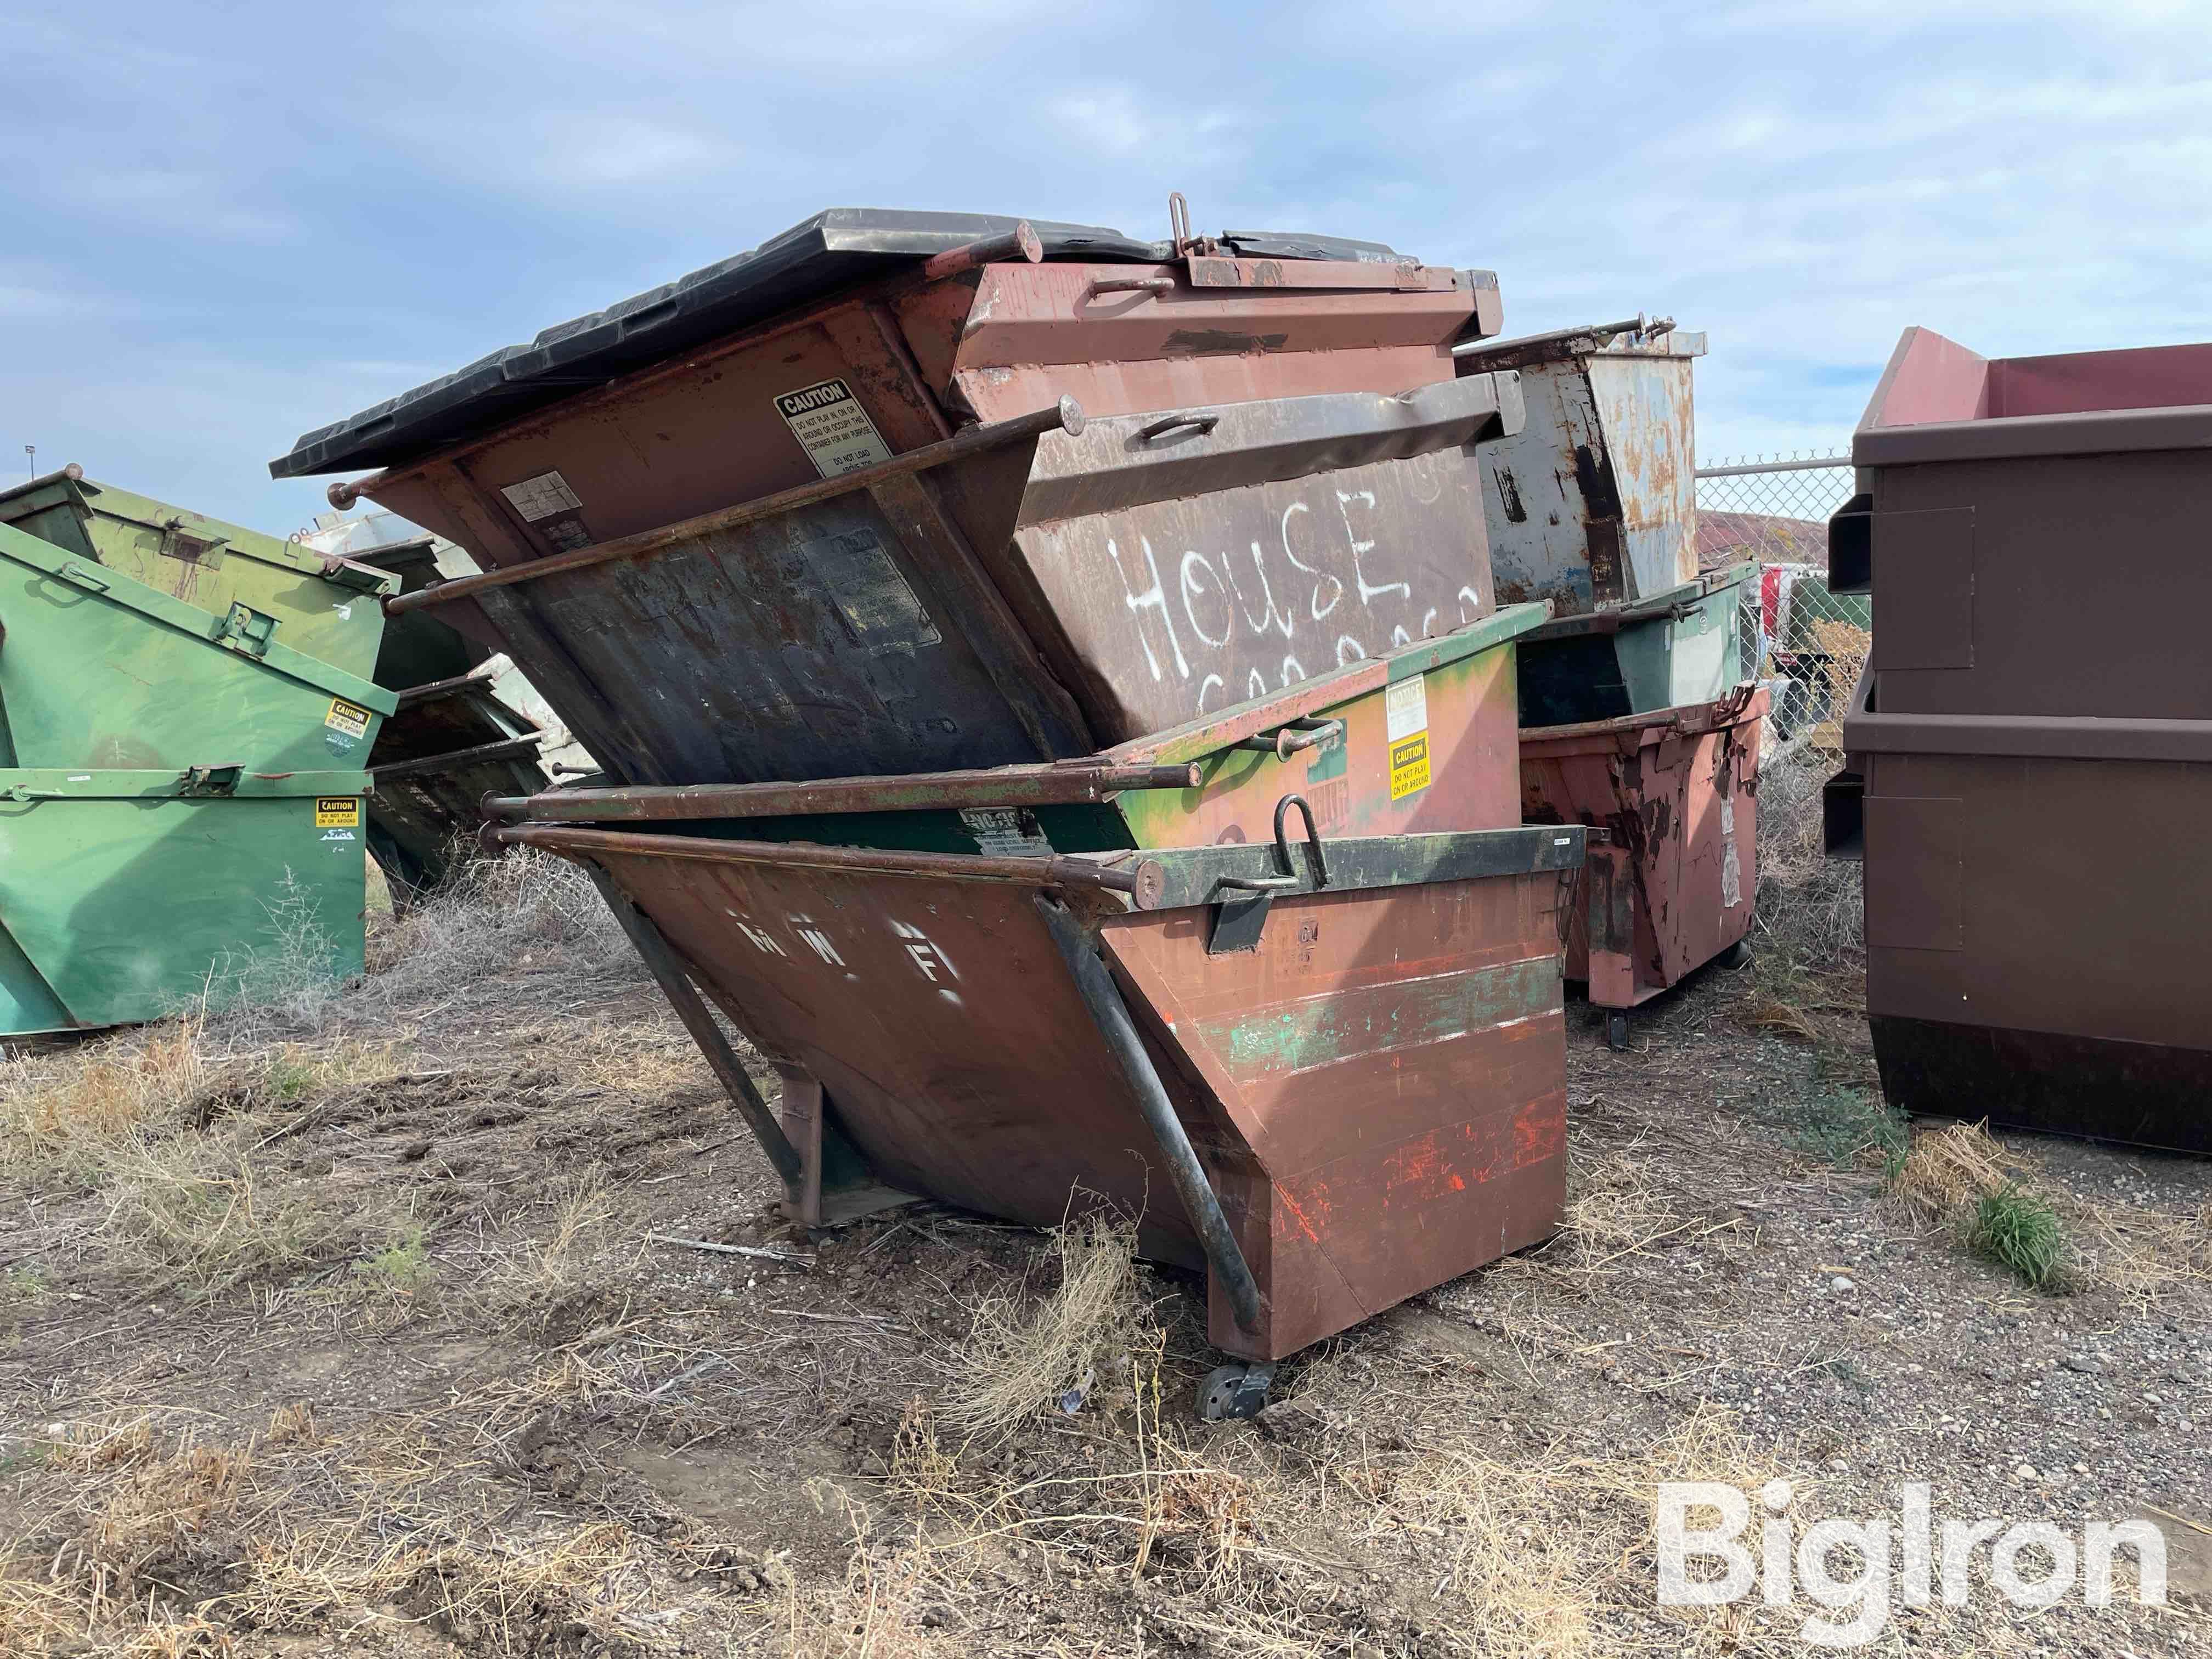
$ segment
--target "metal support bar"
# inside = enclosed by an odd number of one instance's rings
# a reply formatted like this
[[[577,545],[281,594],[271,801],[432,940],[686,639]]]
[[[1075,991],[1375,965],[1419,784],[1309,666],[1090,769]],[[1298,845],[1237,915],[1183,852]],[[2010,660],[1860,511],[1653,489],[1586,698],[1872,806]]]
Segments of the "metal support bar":
[[[602,866],[589,861],[580,861],[696,1045],[752,1132],[788,1193],[796,1200],[806,1178],[804,1160],[790,1142],[694,986],[678,957],[655,925],[622,893]]]
[[[1586,339],[1601,345],[1622,334],[1651,337],[1674,330],[1673,319],[1650,319],[1642,313],[1635,317],[1617,321],[1577,326],[1504,339],[1482,339],[1465,342],[1450,348],[1455,359],[1510,356],[1529,352],[1542,352],[1547,348],[1559,349],[1561,355],[1571,355],[1574,343]]]
[[[1168,765],[1060,763],[945,773],[827,779],[804,782],[557,790],[532,796],[486,798],[481,807],[485,817],[547,822],[672,821],[746,818],[903,810],[914,811],[1095,804],[1122,791],[1195,789],[1202,787],[1203,769],[1194,762]]]
[[[1139,908],[1148,908],[1163,880],[1154,860],[1146,857],[1116,868],[1077,856],[1001,857],[826,847],[800,842],[760,842],[703,838],[672,833],[646,834],[587,830],[534,823],[486,830],[487,838],[498,844],[533,846],[584,860],[600,854],[724,864],[745,864],[956,880],[1000,881],[1042,888],[1082,888],[1131,895]]]
[[[1079,991],[1121,1066],[1164,1157],[1170,1176],[1196,1231],[1207,1259],[1228,1297],[1236,1324],[1256,1336],[1263,1310],[1260,1292],[1212,1184],[1187,1135],[1116,987],[1082,930],[1064,908],[1039,897],[1037,906],[1052,939],[1068,965]]]
[[[442,582],[384,601],[387,616],[396,616],[483,591],[584,568],[654,554],[696,538],[764,520],[811,504],[866,489],[883,482],[951,464],[970,455],[1057,430],[1079,434],[1085,424],[1083,411],[1073,398],[1063,397],[1052,407],[1000,422],[969,428],[943,441],[917,447],[868,467],[806,483],[728,507],[591,547],[579,549]]]
[[[538,753],[544,733],[534,732],[528,734],[465,749],[370,768],[370,776],[380,784],[404,777],[447,772],[480,763],[529,756],[533,757]]]
[[[990,263],[1017,260],[1031,264],[1040,263],[1044,254],[1042,241],[1029,222],[1023,220],[1011,231],[951,249],[930,258],[922,267],[922,281],[933,283]]]

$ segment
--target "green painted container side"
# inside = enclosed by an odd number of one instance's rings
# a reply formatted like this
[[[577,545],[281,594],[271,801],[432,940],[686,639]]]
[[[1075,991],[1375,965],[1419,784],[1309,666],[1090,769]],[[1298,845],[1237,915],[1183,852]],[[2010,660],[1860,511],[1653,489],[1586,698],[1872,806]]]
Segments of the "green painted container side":
[[[233,984],[276,951],[286,931],[278,918],[304,913],[313,919],[314,948],[333,978],[359,975],[363,966],[365,775],[357,771],[301,773],[281,779],[241,778],[235,796],[185,797],[175,776],[155,772],[0,771],[0,1035],[128,1024],[171,1014],[214,985]]]
[[[1590,632],[1585,617],[1565,619],[1556,631],[1540,629],[1524,644],[1521,696],[1521,723],[1533,728],[1607,720],[1717,700],[1747,677],[1743,586],[1758,568],[1747,563],[1680,586],[1631,608],[1613,633]]]
[[[1421,1047],[1540,1015],[1558,1007],[1559,958],[1549,955],[1494,966],[1339,992],[1283,1008],[1197,1020],[1196,1040],[1225,1059],[1240,1076],[1294,1073],[1392,1049]]]
[[[378,597],[398,590],[398,578],[355,566],[334,580],[316,550],[108,485],[57,474],[0,493],[0,524],[11,525],[66,552],[88,558],[213,616],[222,617],[234,602],[277,619],[276,640],[291,648],[366,681],[373,678],[384,624]]]
[[[149,769],[234,764],[261,769],[319,769],[361,764],[374,741],[381,718],[397,708],[395,696],[348,672],[290,649],[277,640],[258,647],[225,634],[225,620],[137,581],[118,570],[0,525],[0,764]],[[374,599],[356,595],[357,603],[375,612]]]
[[[1626,625],[1616,637],[1616,648],[1634,714],[1717,700],[1741,679],[1742,608],[1740,586],[1731,585],[1708,593],[1676,616]]]

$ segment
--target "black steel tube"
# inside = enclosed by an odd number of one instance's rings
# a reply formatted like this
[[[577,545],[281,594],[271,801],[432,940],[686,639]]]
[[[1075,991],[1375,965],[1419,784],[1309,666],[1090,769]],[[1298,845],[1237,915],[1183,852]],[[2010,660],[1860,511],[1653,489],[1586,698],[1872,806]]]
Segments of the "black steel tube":
[[[1172,1182],[1196,1229],[1206,1255],[1228,1297],[1236,1324],[1257,1336],[1262,1310],[1261,1294],[1207,1175],[1200,1162],[1112,978],[1079,926],[1064,908],[1039,897],[1037,903],[1046,926],[1074,978],[1078,988],[1127,1078],[1164,1157]]]

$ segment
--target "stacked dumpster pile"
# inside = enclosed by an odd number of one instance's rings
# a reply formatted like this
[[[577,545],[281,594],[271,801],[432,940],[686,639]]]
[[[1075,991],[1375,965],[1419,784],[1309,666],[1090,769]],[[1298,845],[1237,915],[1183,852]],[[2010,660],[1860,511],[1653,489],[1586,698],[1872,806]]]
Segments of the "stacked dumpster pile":
[[[486,796],[537,793],[550,782],[539,755],[547,733],[501,695],[497,684],[507,665],[491,647],[450,627],[432,610],[393,617],[386,630],[374,675],[379,684],[397,690],[397,711],[385,723],[368,759],[372,783],[368,825],[368,847],[385,876],[396,907],[403,908],[449,876],[458,860],[476,853],[480,803]],[[358,562],[398,578],[402,594],[422,591],[441,579],[434,538],[425,536],[362,551]]]
[[[84,479],[73,467],[0,494],[0,1035],[94,1027],[161,1017],[281,942],[271,935],[279,921],[320,936],[333,975],[360,972],[362,951],[364,762],[394,701],[369,680],[384,626],[379,599],[398,586],[389,577]]]
[[[362,495],[465,546],[483,571],[391,601],[395,617],[432,609],[498,639],[603,764],[614,786],[496,801],[502,839],[545,848],[587,867],[760,1138],[803,1221],[850,1214],[887,1186],[1044,1225],[1090,1200],[1136,1212],[1148,1254],[1208,1271],[1213,1340],[1259,1364],[1212,1379],[1208,1411],[1256,1409],[1272,1360],[1554,1229],[1563,1197],[1564,1044],[1558,950],[1583,830],[1520,823],[1515,649],[1544,607],[1495,603],[1475,456],[1523,424],[1517,377],[1459,371],[1452,347],[1497,331],[1496,284],[1366,243],[1265,234],[1141,242],[1109,229],[968,216],[844,210],[302,438],[276,474],[382,468],[331,493],[339,507]],[[760,1100],[700,993],[777,1066],[781,1100]]]
[[[1696,549],[1692,362],[1705,351],[1705,337],[1638,319],[1518,339],[1468,342],[1455,349],[1463,373],[1518,372],[1528,416],[1521,433],[1481,452],[1488,538],[1498,593],[1548,603],[1554,616],[1521,641],[1519,704],[1523,814],[1531,823],[1577,823],[1610,832],[1590,849],[1568,940],[1565,969],[1608,1014],[1608,1039],[1618,1048],[1628,1042],[1627,1012],[1717,957],[1744,960],[1756,889],[1756,769],[1767,694],[1749,681],[1742,591],[1756,565],[1699,574]]]
[[[1863,858],[1869,1016],[1886,1097],[1903,1109],[2202,1152],[2212,1148],[2212,968],[2196,945],[2212,905],[2212,868],[2195,848],[2212,805],[2212,666],[2202,623],[2212,591],[2203,530],[2212,509],[2212,344],[1988,361],[1927,330],[1907,330],[1853,439],[1862,494],[1831,520],[1831,582],[1840,592],[1872,592],[1874,651],[1844,724],[1844,770],[1829,787],[1830,851]]]

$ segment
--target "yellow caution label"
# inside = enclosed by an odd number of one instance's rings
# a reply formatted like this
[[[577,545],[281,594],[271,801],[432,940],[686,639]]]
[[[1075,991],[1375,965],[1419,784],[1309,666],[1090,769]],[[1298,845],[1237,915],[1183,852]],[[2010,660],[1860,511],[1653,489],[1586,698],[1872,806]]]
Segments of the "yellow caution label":
[[[1394,801],[1427,787],[1431,781],[1431,766],[1427,733],[1424,731],[1390,744],[1390,798]]]
[[[361,818],[361,802],[358,797],[319,797],[315,799],[314,823],[317,829],[358,829]]]
[[[364,738],[372,714],[371,710],[341,698],[332,698],[324,723],[328,728],[356,738]]]

